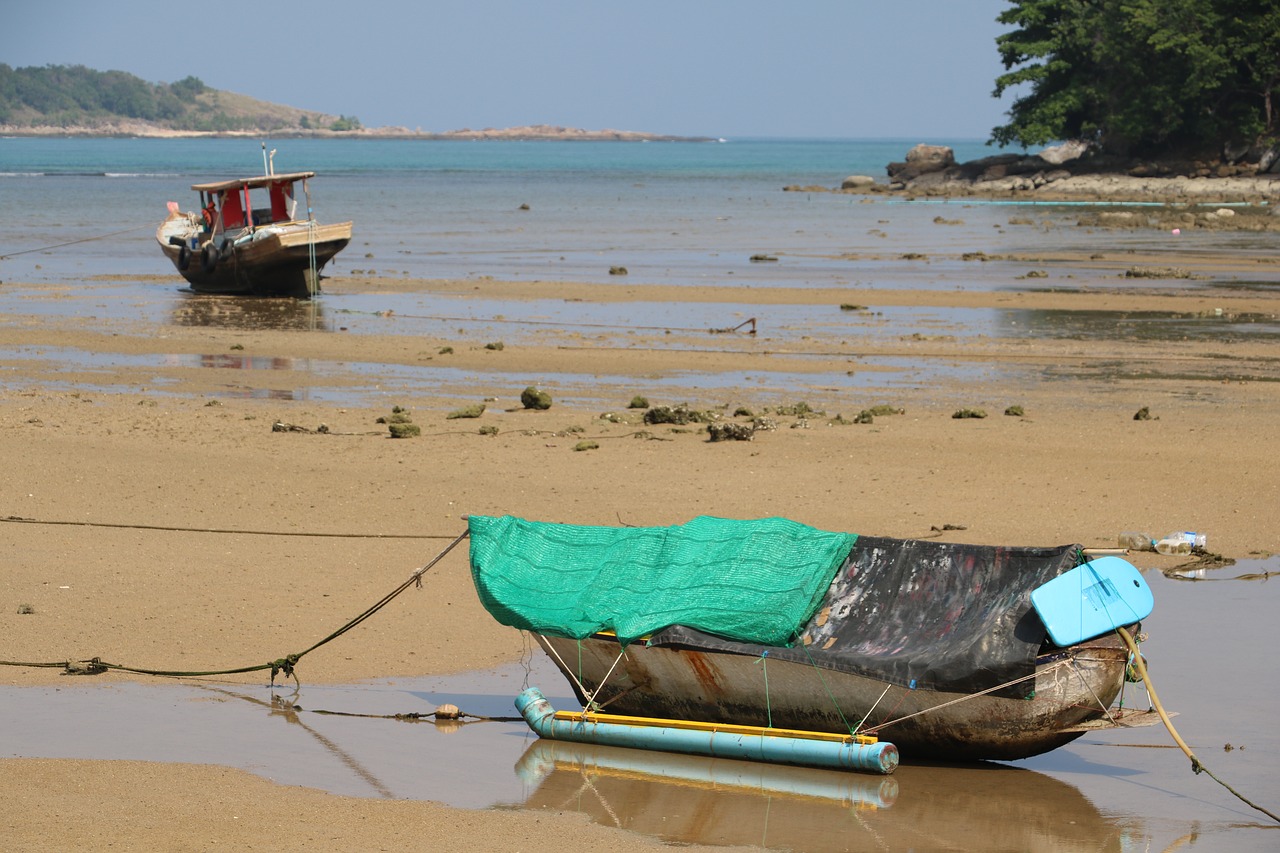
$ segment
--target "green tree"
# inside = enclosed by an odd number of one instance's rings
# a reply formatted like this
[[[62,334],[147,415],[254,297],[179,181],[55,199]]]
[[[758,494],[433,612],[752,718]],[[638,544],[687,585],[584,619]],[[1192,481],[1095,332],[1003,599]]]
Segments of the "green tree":
[[[102,110],[131,118],[150,120],[157,118],[156,94],[154,87],[132,75],[117,71],[107,71],[98,78],[97,95],[97,107]]]
[[[0,63],[0,123],[6,123],[10,120],[15,109],[20,105],[17,98],[16,85],[16,73],[8,64]]]
[[[1008,112],[1009,122],[992,130],[992,142],[1030,147],[1066,138],[1094,141],[1104,152],[1135,156],[1196,155],[1216,152],[1228,141],[1255,143],[1273,140],[1280,128],[1275,101],[1280,92],[1280,0],[1013,0],[997,20],[1015,28],[995,40],[1006,72],[996,79],[995,97],[1013,89],[1018,96]]]
[[[206,87],[202,80],[194,76],[189,76],[169,85],[169,88],[175,96],[185,101],[189,101],[205,91]]]
[[[361,129],[362,125],[357,117],[343,115],[329,125],[329,129],[338,132],[344,132],[357,130]]]

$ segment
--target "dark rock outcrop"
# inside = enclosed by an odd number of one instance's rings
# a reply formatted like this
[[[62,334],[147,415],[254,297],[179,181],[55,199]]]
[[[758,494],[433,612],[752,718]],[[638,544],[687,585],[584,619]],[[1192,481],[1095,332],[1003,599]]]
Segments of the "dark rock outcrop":
[[[888,182],[869,186],[848,181],[837,191],[859,193],[901,192],[909,196],[935,196],[1032,197],[1045,200],[1101,199],[1185,203],[1230,200],[1240,202],[1271,201],[1280,190],[1280,145],[1268,150],[1247,150],[1235,145],[1217,159],[1149,162],[1101,155],[1083,141],[1070,141],[1035,154],[1004,153],[965,162],[956,162],[953,151],[946,146],[916,145],[904,161],[887,165]]]

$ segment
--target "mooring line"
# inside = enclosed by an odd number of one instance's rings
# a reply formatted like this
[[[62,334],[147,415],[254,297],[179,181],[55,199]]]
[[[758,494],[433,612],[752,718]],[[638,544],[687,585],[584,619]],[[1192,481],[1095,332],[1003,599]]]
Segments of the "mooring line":
[[[54,249],[107,238],[132,232],[151,225],[151,223],[143,223],[118,231],[74,240],[48,246],[7,253],[0,256],[0,261],[30,253],[43,252]]]
[[[943,709],[950,706],[981,697],[988,694],[1017,684],[1024,681],[1035,679],[1038,675],[1050,672],[1062,667],[1069,662],[1064,660],[1053,664],[1044,670],[1020,677],[981,691],[959,697],[877,725],[869,727],[863,731],[870,733],[877,733],[881,730],[897,724],[909,719]]]
[[[1117,626],[1116,631],[1134,656],[1134,663],[1145,685],[1152,704],[1175,742],[1185,755],[1190,759],[1193,772],[1198,775],[1203,772],[1245,804],[1280,823],[1280,817],[1267,809],[1252,802],[1207,769],[1179,735],[1162,705],[1151,681],[1141,654],[1131,634],[1123,627]]]
[[[0,522],[61,526],[76,526],[100,528],[150,530],[156,531],[267,536],[360,539],[452,539],[450,534],[397,534],[371,533],[367,534],[295,531],[278,531],[223,528],[200,528],[196,527],[80,521],[37,519],[17,516],[0,517]]]
[[[40,668],[62,668],[69,674],[97,674],[109,670],[162,677],[199,677],[217,675],[240,674],[271,670],[271,684],[281,672],[300,683],[295,670],[298,663],[303,656],[337,638],[369,618],[412,585],[421,586],[422,575],[432,568],[470,534],[469,528],[458,535],[428,563],[415,571],[401,584],[374,604],[339,628],[301,652],[290,654],[270,662],[243,667],[201,671],[184,671],[149,669],[107,662],[98,657],[76,661],[42,662],[0,661],[0,666]]]

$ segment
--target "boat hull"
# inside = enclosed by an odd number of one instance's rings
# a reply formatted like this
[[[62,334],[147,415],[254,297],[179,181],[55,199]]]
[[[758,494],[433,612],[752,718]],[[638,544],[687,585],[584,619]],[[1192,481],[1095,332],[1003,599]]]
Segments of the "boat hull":
[[[1067,730],[1104,716],[1123,686],[1127,652],[1117,637],[1109,636],[1041,656],[1036,665],[1034,698],[1022,699],[907,688],[870,678],[781,660],[632,643],[623,654],[615,637],[597,634],[580,641],[538,635],[538,641],[585,704],[589,695],[608,713],[846,733],[855,725],[897,745],[904,760],[1013,760],[1047,752],[1079,737],[1083,730]]]
[[[226,244],[213,264],[203,263],[203,243],[193,250],[190,246],[194,232],[190,224],[190,215],[178,214],[161,224],[156,237],[162,251],[195,292],[217,294],[308,297],[318,291],[318,273],[329,261],[350,242],[352,231],[352,222],[323,225],[303,223],[268,227],[251,239]],[[311,273],[314,266],[316,273],[314,280]]]

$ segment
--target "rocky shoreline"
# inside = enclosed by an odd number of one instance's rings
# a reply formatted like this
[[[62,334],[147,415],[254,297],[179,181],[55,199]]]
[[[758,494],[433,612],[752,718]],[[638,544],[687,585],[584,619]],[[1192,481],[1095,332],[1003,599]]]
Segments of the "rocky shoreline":
[[[1084,153],[1078,146],[1063,145],[1034,155],[1004,154],[961,163],[955,161],[953,150],[946,146],[916,145],[904,160],[886,166],[887,180],[858,174],[845,178],[839,187],[786,185],[785,191],[891,194],[909,198],[980,198],[1054,202],[1104,201],[1180,205],[1256,205],[1271,222],[1246,216],[1233,224],[1239,226],[1248,218],[1258,229],[1280,230],[1280,221],[1271,206],[1280,196],[1280,174],[1269,170],[1280,166],[1280,158],[1270,157],[1251,163],[1242,159],[1156,163],[1080,156]],[[1236,217],[1220,216],[1225,221]]]

